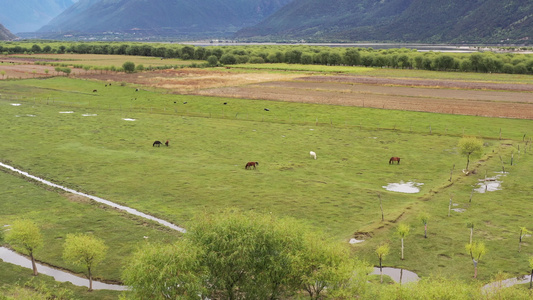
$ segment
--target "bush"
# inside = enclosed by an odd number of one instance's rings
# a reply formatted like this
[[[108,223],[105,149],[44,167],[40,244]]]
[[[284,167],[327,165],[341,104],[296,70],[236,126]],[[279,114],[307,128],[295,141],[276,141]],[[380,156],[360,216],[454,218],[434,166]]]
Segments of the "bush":
[[[122,67],[124,71],[124,72],[129,73],[133,73],[135,70],[135,64],[132,62],[128,61],[123,63]]]

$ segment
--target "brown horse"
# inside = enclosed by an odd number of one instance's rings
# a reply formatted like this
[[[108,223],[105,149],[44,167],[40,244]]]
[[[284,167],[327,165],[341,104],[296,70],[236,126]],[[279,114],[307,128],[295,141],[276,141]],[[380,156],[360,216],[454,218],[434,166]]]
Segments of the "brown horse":
[[[257,162],[248,162],[245,167],[245,169],[251,169],[253,166],[253,169],[256,169],[256,165],[257,167],[259,163]]]
[[[398,165],[400,162],[400,158],[398,157],[391,157],[389,161],[389,164],[394,164],[392,163],[396,161]]]
[[[169,144],[169,140],[168,139],[165,143],[165,144],[168,148]]]

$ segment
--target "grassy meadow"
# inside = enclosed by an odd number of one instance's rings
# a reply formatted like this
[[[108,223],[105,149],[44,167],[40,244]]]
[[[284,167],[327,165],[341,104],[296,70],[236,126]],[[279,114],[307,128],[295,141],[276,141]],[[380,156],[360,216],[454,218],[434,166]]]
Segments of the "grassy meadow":
[[[51,78],[42,80],[0,81],[0,160],[32,174],[62,185],[149,213],[186,228],[196,214],[234,207],[305,220],[337,240],[346,242],[355,235],[367,241],[352,246],[354,255],[375,265],[379,264],[373,250],[383,241],[391,244],[391,252],[384,262],[386,266],[402,267],[424,276],[437,274],[472,282],[473,266],[464,246],[469,240],[468,222],[475,223],[474,240],[485,242],[488,251],[479,264],[478,282],[489,282],[500,270],[512,276],[528,273],[527,258],[533,254],[533,237],[526,237],[518,253],[518,233],[522,225],[533,231],[532,185],[529,172],[533,166],[533,150],[522,139],[533,134],[532,121],[324,105],[180,95],[117,83],[107,87],[102,82],[64,78]],[[97,204],[79,200],[0,171],[0,227],[19,217],[32,218],[44,231],[46,248],[37,255],[39,260],[78,272],[83,271],[67,265],[61,259],[62,238],[70,232],[91,232],[104,239],[110,248],[106,262],[99,267],[96,275],[109,280],[119,280],[121,267],[129,254],[148,235],[150,241],[166,242],[178,238],[178,234]],[[460,155],[457,143],[463,134],[478,136],[484,140],[484,155],[470,163],[476,174],[466,175],[461,172],[467,159]],[[507,173],[502,178],[502,190],[471,195],[472,188],[482,179],[502,170],[502,161]],[[383,186],[404,181],[420,183],[420,193],[411,194],[386,191]],[[401,221],[410,224],[411,231],[405,242],[405,260],[399,260],[400,241],[394,230]],[[421,212],[429,212],[428,239],[423,238],[423,224],[417,219]],[[499,81],[531,83],[531,78],[507,76]],[[244,170],[247,161],[259,161],[258,170]],[[170,147],[152,147],[153,140],[170,141]],[[401,165],[388,165],[390,156],[401,156]],[[447,213],[450,196],[453,208],[465,211]],[[378,193],[383,201],[384,218],[382,222]],[[316,151],[318,160],[311,159],[308,151]],[[375,74],[386,71],[368,70]],[[450,170],[454,166],[451,182]]]

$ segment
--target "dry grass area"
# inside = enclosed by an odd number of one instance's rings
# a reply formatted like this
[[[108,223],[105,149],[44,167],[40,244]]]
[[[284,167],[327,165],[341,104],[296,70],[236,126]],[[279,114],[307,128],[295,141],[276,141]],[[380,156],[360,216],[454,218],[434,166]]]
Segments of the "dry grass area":
[[[158,89],[166,89],[174,93],[211,96],[327,104],[442,113],[528,119],[533,119],[533,85],[521,84],[471,81],[406,78],[396,78],[374,77],[363,75],[336,75],[326,76],[321,73],[268,72],[263,70],[247,71],[232,69],[208,69],[182,68],[129,74],[113,72],[89,72],[79,69],[73,69],[70,76],[104,81],[125,82]],[[13,63],[4,61],[0,66],[0,72],[4,72],[4,78],[27,78],[55,75],[54,67],[33,65],[30,60],[18,58]],[[44,72],[49,69],[49,75]]]

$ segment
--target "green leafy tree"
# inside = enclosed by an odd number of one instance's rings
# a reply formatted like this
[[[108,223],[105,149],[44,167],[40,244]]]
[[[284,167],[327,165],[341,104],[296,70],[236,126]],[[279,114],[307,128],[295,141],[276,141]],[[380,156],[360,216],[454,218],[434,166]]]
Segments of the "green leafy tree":
[[[483,149],[483,141],[475,137],[464,137],[459,141],[458,145],[461,155],[466,156],[467,158],[467,162],[465,170],[468,170],[469,165],[470,161],[470,158],[476,158],[481,156]]]
[[[125,284],[132,288],[132,299],[199,299],[198,295],[205,295],[206,291],[203,284],[207,276],[207,269],[201,265],[201,259],[204,254],[201,249],[192,244],[189,240],[184,240],[174,244],[158,245],[160,244],[147,244],[134,253],[124,271],[122,275]]]
[[[2,76],[2,78],[4,78],[6,73],[4,70],[1,70],[0,73]]]
[[[377,255],[379,260],[380,276],[380,282],[383,283],[383,276],[382,267],[382,263],[384,259],[388,254],[390,250],[390,246],[387,244],[383,244],[379,246],[375,251]]]
[[[477,266],[482,257],[486,254],[487,250],[484,243],[480,242],[473,242],[475,243],[470,243],[465,245],[465,247],[467,251],[470,255],[473,262],[475,271],[474,274],[474,278],[477,278],[477,270],[478,270]]]
[[[207,58],[207,62],[210,67],[213,67],[218,65],[218,60],[217,56],[213,55],[211,55]]]
[[[400,236],[401,240],[401,258],[403,261],[404,257],[404,238],[408,236],[410,229],[409,225],[402,223],[397,227],[397,234]]]
[[[87,269],[87,276],[89,280],[89,291],[92,291],[92,272],[95,266],[103,260],[108,248],[103,241],[91,235],[85,234],[68,234],[65,241],[63,252],[63,258],[67,261],[75,265],[82,266]]]
[[[140,299],[165,299],[170,298],[197,299],[200,294],[202,298],[233,299],[288,299],[301,289],[305,289],[316,298],[325,290],[341,294],[357,288],[353,283],[356,263],[349,255],[350,253],[345,245],[337,244],[331,245],[320,233],[312,232],[303,225],[291,219],[277,219],[269,215],[263,215],[252,212],[244,212],[227,210],[217,215],[203,215],[195,218],[187,232],[176,244],[167,246],[149,245],[142,248],[134,255],[123,274],[124,281],[133,288],[133,294]]]
[[[344,62],[346,65],[353,66],[360,65],[361,63],[361,56],[358,50],[348,48],[345,53],[344,56]]]
[[[18,220],[13,222],[6,234],[5,238],[6,242],[10,244],[16,250],[31,257],[33,273],[34,276],[38,275],[38,273],[34,255],[36,250],[42,247],[43,243],[43,239],[40,231],[36,224],[29,220]]]
[[[430,217],[428,213],[424,212],[425,213],[420,214],[419,218],[420,220],[424,225],[424,238],[427,238],[427,225]]]
[[[67,78],[71,72],[71,69],[67,67],[65,67],[61,69],[62,72],[66,74]]]
[[[226,53],[228,54],[223,54],[221,58],[220,57],[220,62],[225,65],[234,64],[238,61],[237,60],[236,57],[232,54]]]
[[[133,73],[135,70],[135,63],[134,63],[130,61],[127,61],[123,63],[122,67],[124,71],[124,72],[129,73]]]

